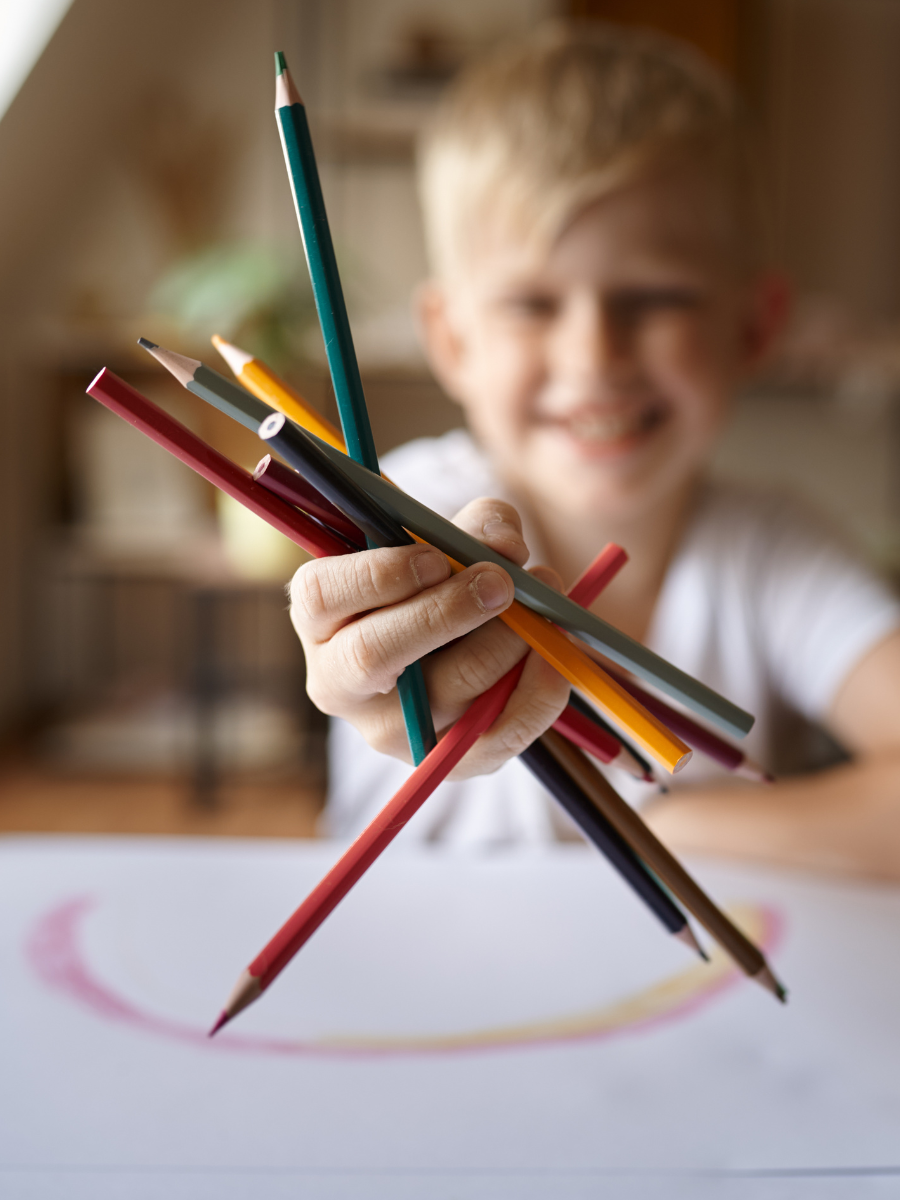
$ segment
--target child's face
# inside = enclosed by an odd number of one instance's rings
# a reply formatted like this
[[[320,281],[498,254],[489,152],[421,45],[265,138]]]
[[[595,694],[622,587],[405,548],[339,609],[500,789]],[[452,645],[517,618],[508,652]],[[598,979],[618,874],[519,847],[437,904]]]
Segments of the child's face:
[[[723,425],[731,394],[768,340],[758,294],[739,277],[722,201],[714,185],[694,169],[684,166],[616,191],[579,214],[544,259],[538,260],[518,242],[494,232],[462,282],[423,297],[424,325],[434,364],[445,385],[465,409],[469,424],[508,482],[532,501],[567,516],[630,519],[663,500],[699,473]]]

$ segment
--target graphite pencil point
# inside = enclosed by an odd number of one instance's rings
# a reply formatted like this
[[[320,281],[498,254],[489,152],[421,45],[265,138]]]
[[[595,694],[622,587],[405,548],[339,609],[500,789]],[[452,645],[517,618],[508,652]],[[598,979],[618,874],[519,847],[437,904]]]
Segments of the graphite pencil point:
[[[150,350],[158,349],[158,345],[147,339],[142,337],[138,339],[138,345],[145,349]]]

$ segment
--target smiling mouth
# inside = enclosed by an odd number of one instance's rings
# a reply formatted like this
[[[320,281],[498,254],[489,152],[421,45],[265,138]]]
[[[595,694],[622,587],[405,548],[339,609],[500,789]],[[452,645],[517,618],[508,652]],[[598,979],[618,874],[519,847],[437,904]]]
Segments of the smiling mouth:
[[[666,413],[659,407],[651,406],[644,408],[636,408],[624,411],[584,411],[576,413],[565,419],[557,419],[552,422],[558,429],[567,433],[576,441],[586,446],[605,447],[623,446],[648,433],[664,422]]]

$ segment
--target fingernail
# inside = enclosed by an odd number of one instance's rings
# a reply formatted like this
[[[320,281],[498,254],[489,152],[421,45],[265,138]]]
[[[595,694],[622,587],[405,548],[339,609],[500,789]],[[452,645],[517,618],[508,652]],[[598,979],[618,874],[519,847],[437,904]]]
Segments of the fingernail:
[[[436,550],[426,550],[412,557],[411,562],[413,573],[419,586],[423,588],[433,586],[447,578],[449,572],[449,568],[446,558]]]
[[[495,571],[484,571],[475,577],[470,586],[473,595],[482,611],[489,612],[504,608],[510,599],[508,585],[503,575]]]
[[[497,518],[486,521],[482,527],[483,536],[490,540],[521,541],[521,534],[513,525],[501,519]]]

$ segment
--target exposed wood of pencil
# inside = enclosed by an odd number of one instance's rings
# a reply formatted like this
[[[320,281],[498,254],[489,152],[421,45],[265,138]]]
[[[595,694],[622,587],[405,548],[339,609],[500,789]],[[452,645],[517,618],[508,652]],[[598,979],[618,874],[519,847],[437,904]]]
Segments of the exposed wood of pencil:
[[[544,736],[568,771],[647,864],[749,976],[755,979],[783,1001],[786,995],[783,987],[774,977],[762,953],[713,902],[672,854],[656,837],[639,816],[618,794],[608,782],[590,763],[581,752],[553,730],[549,730]]]
[[[140,337],[139,343],[189,391],[199,397],[255,434],[261,424],[272,412],[271,406],[262,403],[252,394],[238,384],[226,378],[199,360],[182,355]]]
[[[328,419],[318,412],[297,392],[275,374],[265,363],[215,334],[211,340],[241,384],[261,401],[276,409],[338,449],[345,450],[344,440],[340,432]]]

